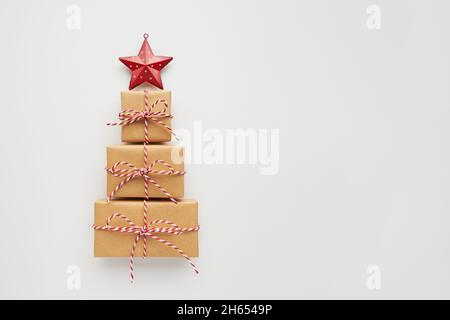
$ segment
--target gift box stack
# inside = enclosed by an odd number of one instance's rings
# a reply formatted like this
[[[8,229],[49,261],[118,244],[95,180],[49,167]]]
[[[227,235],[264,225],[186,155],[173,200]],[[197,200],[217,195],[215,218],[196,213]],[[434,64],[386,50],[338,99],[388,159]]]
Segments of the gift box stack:
[[[190,257],[198,257],[198,203],[194,200],[182,199],[184,195],[184,148],[170,143],[174,134],[171,127],[171,92],[163,90],[160,72],[173,58],[154,55],[147,41],[149,35],[145,34],[143,43],[137,56],[119,58],[132,72],[129,90],[121,93],[121,109],[118,122],[107,124],[114,127],[121,127],[121,139],[123,143],[107,147],[107,199],[95,201],[94,244],[94,257],[130,257],[130,280],[134,281],[133,257],[181,257],[187,260],[195,272],[199,272]],[[143,83],[148,83],[161,90],[130,91]]]

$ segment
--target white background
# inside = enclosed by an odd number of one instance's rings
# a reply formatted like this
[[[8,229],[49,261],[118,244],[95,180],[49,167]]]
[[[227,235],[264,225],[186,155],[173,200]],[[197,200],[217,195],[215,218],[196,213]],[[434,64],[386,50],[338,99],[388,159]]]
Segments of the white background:
[[[1,229],[0,238],[0,298],[450,298],[450,210],[449,41],[449,1],[150,1],[2,1],[0,16],[1,61],[0,190]],[[280,129],[280,170],[276,176],[261,176],[257,165],[187,165],[186,195],[200,202],[200,274],[196,277],[183,259],[137,259],[135,285],[129,285],[128,259],[93,259],[93,202],[105,196],[105,146],[120,142],[120,129],[107,127],[104,123],[116,119],[121,91],[127,89],[130,73],[116,58],[137,53],[145,31],[156,54],[175,56],[162,75],[165,87],[173,91],[174,128],[192,129],[194,120],[201,120],[205,129]],[[81,8],[81,30],[68,30],[66,8],[73,3]],[[366,7],[374,4],[381,8],[381,30],[368,30]],[[369,265],[378,265],[381,271],[381,290],[369,290],[366,285]],[[81,270],[81,289],[68,290],[66,269],[73,264]]]

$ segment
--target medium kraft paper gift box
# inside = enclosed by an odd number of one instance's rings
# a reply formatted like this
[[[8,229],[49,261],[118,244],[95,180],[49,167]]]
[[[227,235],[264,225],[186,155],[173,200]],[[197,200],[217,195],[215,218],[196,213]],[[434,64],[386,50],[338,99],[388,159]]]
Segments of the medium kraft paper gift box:
[[[127,162],[138,169],[144,167],[144,145],[124,144],[122,145],[112,145],[107,147],[107,168],[111,168],[115,163],[122,162]],[[174,170],[180,171],[184,171],[184,148],[180,146],[166,145],[147,145],[148,157],[148,163],[150,167],[155,160],[162,160],[172,165]],[[173,198],[178,199],[184,197],[184,175],[180,175],[148,174],[155,182],[166,190]],[[144,185],[144,177],[137,177],[127,182],[118,190],[114,193],[114,198],[142,198],[145,196]],[[107,172],[107,196],[110,196],[112,191],[126,178],[113,176],[111,173]],[[169,197],[153,184],[149,183],[148,191],[151,198],[167,198]],[[157,164],[152,168],[156,170],[168,170],[168,168],[161,164]],[[119,168],[129,168],[123,165]]]
[[[188,228],[198,226],[198,201],[185,199],[175,204],[167,200],[154,200],[147,202],[149,215],[148,216],[148,221],[161,219],[165,220],[169,220],[176,224],[181,228]],[[129,257],[131,248],[136,237],[136,234],[110,231],[94,230],[94,257]],[[95,203],[95,219],[94,224],[102,227],[113,213],[119,213],[127,217],[138,226],[143,226],[143,200],[115,200],[108,202],[105,200],[97,200]],[[182,250],[190,257],[199,257],[198,238],[198,231],[192,232],[187,232],[177,235],[172,234],[154,233],[160,238],[170,242]],[[179,253],[171,248],[153,239],[149,238],[147,244],[147,256],[152,257],[180,257]],[[111,226],[124,227],[129,226],[127,222],[122,219],[115,219],[111,221]],[[135,257],[142,257],[143,253],[143,245],[141,239],[136,247]]]
[[[121,94],[121,110],[132,109],[140,112],[144,111],[145,101],[144,92],[140,91],[123,91]],[[121,127],[121,140],[124,142],[144,142],[144,121],[140,120],[131,124],[123,125]],[[157,104],[154,103],[160,99],[165,100],[168,109],[163,113],[171,115],[171,91],[157,91],[148,93],[148,103],[149,107],[155,104],[153,112],[161,112],[165,109],[165,104],[161,102]],[[166,142],[171,141],[171,133],[164,127],[151,121],[148,121],[149,127],[149,142]],[[171,127],[171,118],[159,118],[159,120],[167,126]]]

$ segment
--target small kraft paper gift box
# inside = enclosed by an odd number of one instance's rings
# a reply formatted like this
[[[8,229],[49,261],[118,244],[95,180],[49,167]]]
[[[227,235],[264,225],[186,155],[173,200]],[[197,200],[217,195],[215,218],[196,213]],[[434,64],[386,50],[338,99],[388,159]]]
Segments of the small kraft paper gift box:
[[[163,242],[167,241],[181,250],[189,257],[199,257],[198,238],[198,201],[183,199],[176,204],[166,200],[154,200],[147,202],[148,214],[148,233],[164,241],[147,236],[147,257],[179,257],[181,253]],[[129,257],[131,249],[138,233],[133,231],[142,227],[144,223],[144,210],[142,200],[116,200],[108,202],[104,200],[96,200],[95,208],[94,237],[94,257]],[[143,257],[143,239],[141,235],[135,246],[134,257]],[[110,218],[109,230],[97,230],[108,224]],[[157,222],[162,220],[169,221],[174,224]],[[167,231],[180,230],[178,234]],[[121,214],[110,219],[113,214]],[[126,219],[132,223],[131,225]]]
[[[124,144],[122,145],[112,145],[107,147],[107,193],[108,199],[119,198],[142,198],[146,196],[146,190],[148,191],[147,195],[151,198],[168,198],[172,200],[184,197],[184,148],[180,146],[166,145],[146,145]],[[148,157],[147,166],[145,168],[144,159],[144,148],[146,148]]]
[[[148,96],[147,111],[145,107],[145,97],[144,92],[134,91],[123,91],[121,94],[121,112],[119,115],[120,122],[111,125],[121,124],[121,140],[124,142],[145,142],[144,131],[144,117],[147,117],[148,125],[149,138],[148,142],[166,142],[171,141],[172,130],[171,127],[172,118],[171,111],[171,91],[162,91],[148,92]]]

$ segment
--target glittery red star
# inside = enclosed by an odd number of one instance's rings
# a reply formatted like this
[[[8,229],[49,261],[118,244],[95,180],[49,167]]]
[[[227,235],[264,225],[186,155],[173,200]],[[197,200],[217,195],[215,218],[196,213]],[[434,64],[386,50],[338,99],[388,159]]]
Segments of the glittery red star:
[[[144,34],[144,40],[138,55],[137,56],[121,57],[118,59],[127,66],[132,72],[129,88],[130,90],[143,83],[147,82],[163,90],[163,86],[160,75],[160,71],[173,59],[172,57],[158,56],[154,55],[147,40],[149,34]]]

